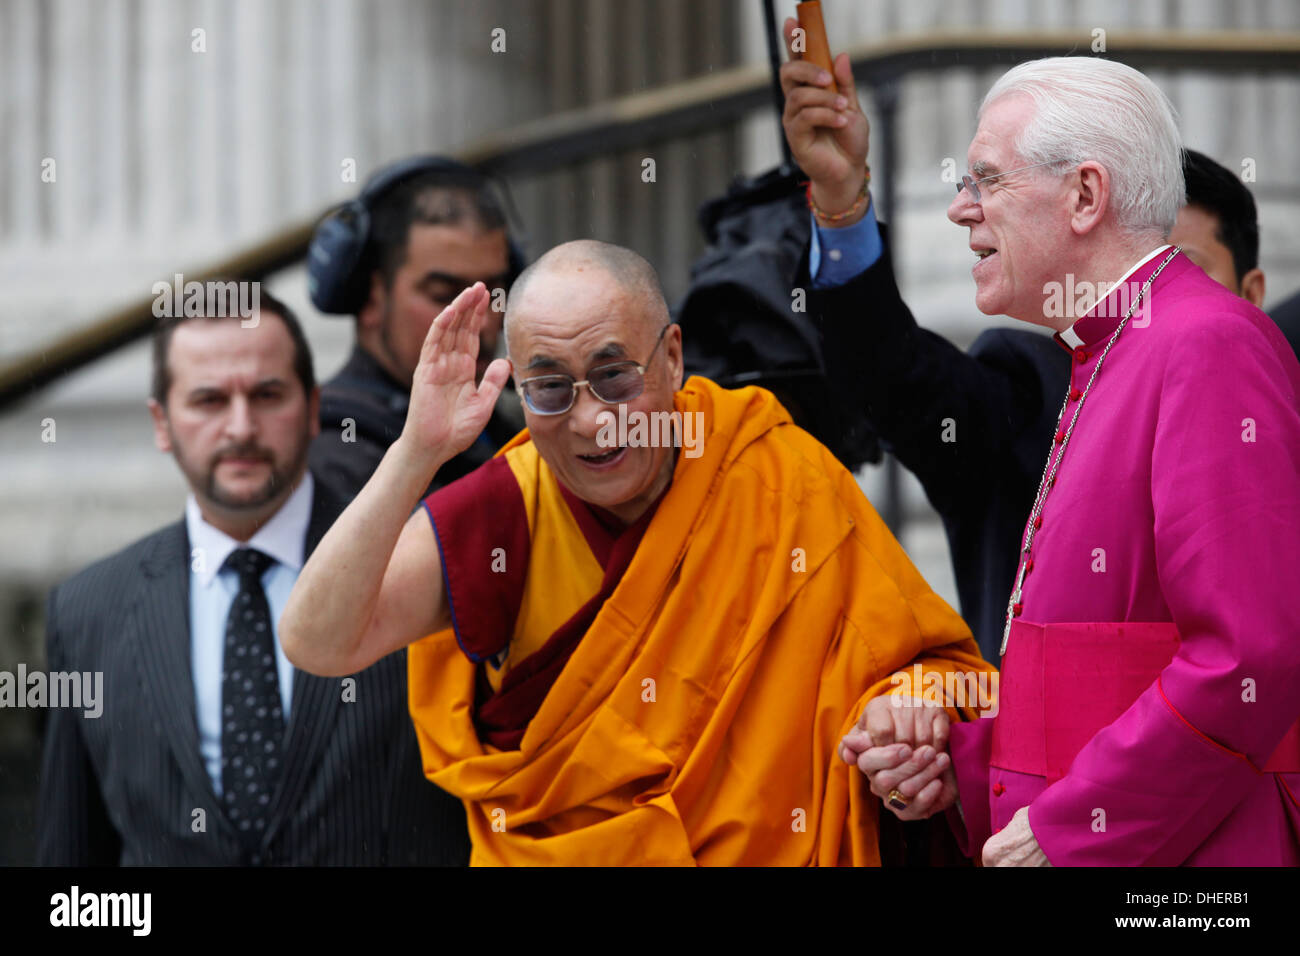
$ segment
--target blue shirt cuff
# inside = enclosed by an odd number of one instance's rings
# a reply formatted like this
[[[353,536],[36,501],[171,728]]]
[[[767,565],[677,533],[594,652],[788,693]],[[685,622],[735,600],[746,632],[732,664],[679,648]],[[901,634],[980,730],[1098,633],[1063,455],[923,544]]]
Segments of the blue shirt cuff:
[[[809,268],[813,287],[819,289],[830,288],[846,284],[876,263],[883,253],[883,244],[874,213],[874,201],[871,201],[862,219],[853,225],[841,228],[822,228],[810,211],[813,224],[810,249]]]

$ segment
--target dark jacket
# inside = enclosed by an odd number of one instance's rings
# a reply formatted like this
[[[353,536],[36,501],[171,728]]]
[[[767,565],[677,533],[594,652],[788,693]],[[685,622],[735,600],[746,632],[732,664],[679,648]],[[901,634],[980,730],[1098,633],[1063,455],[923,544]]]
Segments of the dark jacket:
[[[947,531],[962,613],[987,659],[997,662],[1007,605],[1017,567],[1020,540],[1042,474],[1069,379],[1070,353],[1049,336],[1027,329],[994,328],[983,331],[966,354],[939,335],[918,326],[900,294],[894,278],[887,229],[880,226],[885,250],[878,262],[845,286],[810,292],[811,311],[822,331],[827,378],[849,409],[862,409],[888,449],[920,480]]]
[[[185,523],[180,521],[91,566],[51,591],[46,635],[50,671],[103,672],[103,714],[90,719],[77,709],[51,709],[44,749],[37,820],[37,862],[42,865],[301,865],[466,864],[469,853],[464,808],[425,779],[407,703],[405,652],[393,653],[356,675],[355,699],[342,703],[341,680],[295,672],[282,782],[272,801],[268,829],[257,852],[246,851],[215,794],[200,752],[191,664],[188,590],[190,550]],[[317,480],[304,550],[309,554],[345,504]]]
[[[1300,292],[1296,292],[1273,308],[1270,312],[1270,316],[1283,332],[1296,355],[1300,360]]]
[[[709,247],[692,265],[692,282],[675,315],[682,328],[684,360],[688,374],[699,374],[729,388],[758,384],[774,393],[798,425],[813,434],[850,470],[882,459],[879,441],[857,405],[847,406],[837,400],[823,370],[822,344],[807,301],[807,279],[800,283],[801,259],[806,260],[812,226],[801,182],[805,178],[797,168],[779,168],[757,178],[736,180],[726,195],[702,205],[698,218]]]
[[[321,387],[320,432],[309,449],[309,460],[312,471],[346,501],[351,501],[373,474],[384,454],[403,431],[409,400],[409,388],[393,379],[374,358],[357,345],[339,373]],[[464,475],[492,457],[496,450],[522,428],[522,412],[516,420],[506,414],[514,391],[504,392],[486,429],[473,446],[443,465],[431,483],[426,494]]]

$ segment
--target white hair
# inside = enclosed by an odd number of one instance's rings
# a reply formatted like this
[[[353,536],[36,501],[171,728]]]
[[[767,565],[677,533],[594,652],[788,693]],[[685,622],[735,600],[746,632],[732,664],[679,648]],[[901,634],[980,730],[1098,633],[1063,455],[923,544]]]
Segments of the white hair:
[[[1110,172],[1112,201],[1120,227],[1132,235],[1158,231],[1162,238],[1168,235],[1186,198],[1182,165],[1182,142],[1175,110],[1166,95],[1144,74],[1119,62],[1075,55],[1040,59],[1019,64],[998,79],[986,95],[978,113],[981,118],[992,102],[1011,94],[1024,94],[1033,99],[1036,111],[1013,145],[1027,165],[1063,158],[1062,166],[1097,161]]]

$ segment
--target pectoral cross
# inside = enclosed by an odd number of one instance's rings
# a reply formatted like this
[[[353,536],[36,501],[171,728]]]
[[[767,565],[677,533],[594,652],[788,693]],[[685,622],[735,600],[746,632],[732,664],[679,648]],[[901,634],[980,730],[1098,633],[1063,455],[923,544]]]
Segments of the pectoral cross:
[[[1023,581],[1028,565],[1028,560],[1022,558],[1008,606],[1007,617],[1000,650],[1000,657],[1005,655],[1009,639],[1012,621],[1015,606],[1021,602]]]

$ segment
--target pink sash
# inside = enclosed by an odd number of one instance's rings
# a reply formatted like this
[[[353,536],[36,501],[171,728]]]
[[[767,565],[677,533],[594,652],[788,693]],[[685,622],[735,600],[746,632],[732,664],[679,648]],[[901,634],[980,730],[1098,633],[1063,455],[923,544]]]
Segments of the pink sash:
[[[1063,777],[1080,750],[1095,734],[1121,716],[1152,683],[1175,654],[1180,640],[1174,624],[1153,622],[1038,624],[1017,620],[1013,621],[1007,653],[1001,667],[999,711],[994,724],[991,765],[1005,770],[1045,777],[1050,784]],[[1294,723],[1262,770],[1271,773],[1300,773],[1300,721]]]

